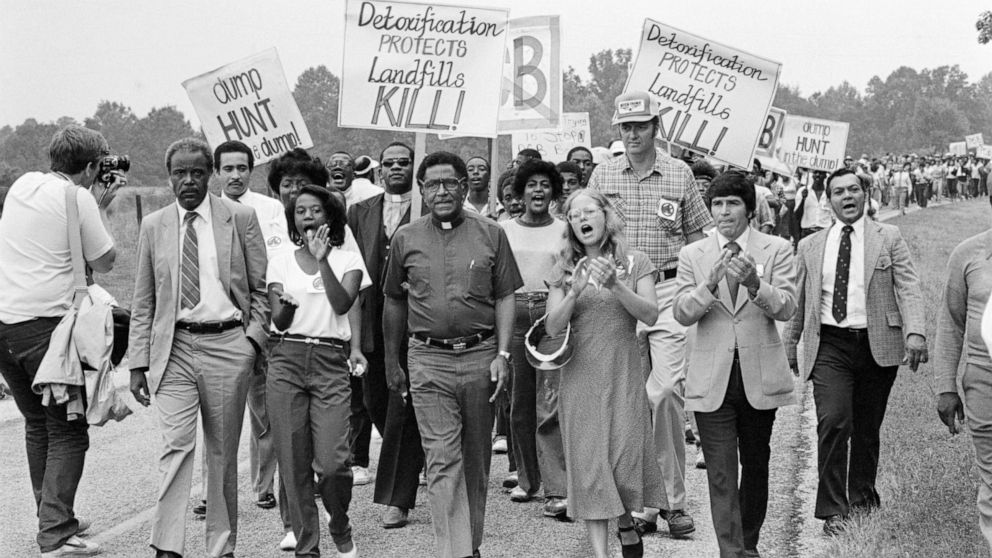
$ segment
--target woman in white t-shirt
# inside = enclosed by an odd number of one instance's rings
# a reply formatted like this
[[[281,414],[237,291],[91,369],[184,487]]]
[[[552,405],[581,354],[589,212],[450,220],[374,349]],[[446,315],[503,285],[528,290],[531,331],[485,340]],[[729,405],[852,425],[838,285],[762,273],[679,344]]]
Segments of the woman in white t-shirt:
[[[350,345],[352,335],[347,315],[360,290],[372,285],[359,253],[340,249],[345,237],[345,205],[325,188],[307,184],[286,211],[290,239],[300,247],[296,251],[279,253],[269,261],[267,273],[268,290],[272,316],[272,330],[266,387],[266,399],[281,476],[285,484],[289,515],[296,541],[296,555],[318,555],[320,519],[313,495],[315,473],[317,478],[316,489],[330,517],[330,532],[340,557],[357,557],[348,516],[353,480],[349,460],[350,368],[360,374],[367,364],[357,345]]]

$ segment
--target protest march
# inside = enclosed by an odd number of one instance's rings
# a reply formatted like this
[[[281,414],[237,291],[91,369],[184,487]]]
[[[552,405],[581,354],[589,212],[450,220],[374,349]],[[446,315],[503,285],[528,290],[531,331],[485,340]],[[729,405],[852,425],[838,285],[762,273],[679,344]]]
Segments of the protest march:
[[[193,23],[162,12],[133,45],[149,60],[125,79],[65,79],[78,94],[101,98],[96,115],[0,128],[0,448],[2,556],[335,556],[471,558],[486,556],[977,556],[992,552],[992,245],[989,180],[992,169],[992,71],[971,83],[952,47],[920,72],[904,65],[859,92],[856,57],[887,39],[844,47],[843,83],[805,97],[791,80],[822,63],[824,75],[853,23],[825,16],[798,59],[781,14],[754,13],[784,44],[728,30],[738,16],[716,10],[696,19],[646,3],[588,8],[594,18],[520,2],[341,0],[283,21],[272,7],[251,2],[252,24],[215,26],[241,40],[208,54],[213,38],[157,42],[160,29]],[[141,116],[114,100],[113,88],[165,73],[192,122],[172,103]],[[31,72],[20,70],[4,92],[30,115],[49,96],[65,112],[75,92],[33,85]],[[588,76],[569,66],[578,37],[585,57],[604,35],[610,47],[590,57]],[[300,49],[338,58],[333,68],[300,60]],[[992,41],[992,16],[978,16],[979,44]],[[311,33],[332,12],[335,32]],[[137,89],[172,99],[149,81]],[[182,57],[153,63],[152,50]],[[59,72],[37,59],[33,72]],[[878,55],[893,70],[900,57]]]

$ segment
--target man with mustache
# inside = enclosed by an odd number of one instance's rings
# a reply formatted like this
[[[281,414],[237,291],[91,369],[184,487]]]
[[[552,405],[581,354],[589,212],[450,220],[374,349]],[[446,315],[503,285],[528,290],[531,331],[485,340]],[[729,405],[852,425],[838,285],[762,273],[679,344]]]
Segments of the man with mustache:
[[[233,558],[237,535],[237,454],[251,371],[267,337],[268,305],[265,287],[266,253],[262,232],[254,209],[208,194],[208,182],[214,164],[209,146],[198,138],[186,138],[171,144],[164,159],[177,201],[145,218],[140,229],[129,343],[132,392],[139,403],[148,407],[154,394],[158,423],[165,444],[158,468],[163,473],[151,529],[150,543],[158,558],[181,558],[184,550],[186,522],[184,516],[189,499],[198,417],[202,413],[207,469],[206,552],[209,557]]]

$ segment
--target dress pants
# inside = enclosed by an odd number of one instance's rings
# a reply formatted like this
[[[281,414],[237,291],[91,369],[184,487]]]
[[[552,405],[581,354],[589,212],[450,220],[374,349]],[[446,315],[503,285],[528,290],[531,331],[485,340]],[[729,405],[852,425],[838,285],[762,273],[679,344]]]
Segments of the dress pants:
[[[758,410],[752,407],[746,398],[739,362],[735,357],[723,404],[714,412],[694,412],[700,433],[703,452],[706,461],[712,519],[717,537],[721,558],[738,558],[744,556],[744,551],[757,548],[760,533],[766,514],[768,498],[770,443],[776,409]],[[741,467],[738,489],[738,454]]]
[[[424,465],[424,454],[413,404],[389,389],[386,383],[382,335],[377,333],[374,352],[366,353],[369,368],[363,379],[364,401],[372,421],[382,436],[378,466],[376,473],[373,502],[381,505],[394,506],[409,510],[414,508],[419,487],[419,477]],[[406,347],[402,346],[399,363],[406,369]]]
[[[30,479],[37,508],[39,527],[37,539],[41,552],[49,552],[63,545],[67,539],[76,534],[79,525],[74,513],[74,499],[84,466],[85,454],[89,446],[88,425],[84,417],[71,421],[67,419],[66,405],[42,406],[42,396],[33,392],[31,386],[39,366],[48,348],[51,334],[62,318],[39,318],[11,325],[0,323],[0,370],[25,421],[25,440]]]
[[[163,478],[152,524],[150,544],[158,550],[184,553],[186,514],[191,489],[198,411],[202,417],[207,471],[206,498],[208,502],[206,518],[206,552],[211,558],[234,552],[237,533],[238,488],[237,477],[238,448],[255,352],[241,327],[215,334],[196,334],[176,329],[171,354],[153,401],[165,447],[158,465]]]
[[[249,443],[250,475],[253,491],[257,497],[274,493],[274,482],[276,467],[276,460],[268,414],[265,401],[265,391],[267,360],[264,355],[267,351],[263,350],[256,360],[253,373],[250,377],[247,404],[251,434]]]
[[[825,519],[833,515],[847,516],[852,508],[870,509],[881,505],[875,486],[880,445],[879,435],[891,388],[895,380],[898,366],[880,367],[871,355],[867,331],[837,328],[823,325],[821,329],[820,344],[811,375],[817,418],[819,479],[814,517]]]
[[[978,489],[977,506],[979,514],[979,528],[992,551],[992,369],[967,362],[961,380],[967,425],[972,437],[972,441],[975,448],[980,481]]]
[[[661,471],[665,497],[663,502],[668,510],[685,509],[685,481],[684,396],[687,328],[675,321],[672,310],[672,304],[676,289],[676,280],[672,278],[656,284],[656,291],[659,313],[656,323],[649,327],[638,321],[637,334],[641,350],[642,364],[646,373],[646,390],[652,413],[653,433],[657,454],[657,461]]]
[[[490,365],[496,357],[496,346],[493,338],[461,351],[452,351],[431,346],[411,337],[409,344],[410,393],[413,400],[427,461],[428,495],[435,535],[438,558],[459,558],[471,556],[482,544],[491,455],[491,438],[494,416],[493,405],[488,402],[495,386],[490,377]]]
[[[286,492],[290,521],[297,541],[296,556],[319,556],[320,516],[314,500],[314,476],[317,476],[316,491],[330,516],[329,530],[335,544],[339,547],[351,541],[352,535],[348,511],[352,496],[353,476],[349,464],[350,375],[347,362],[349,351],[342,348],[283,340],[275,340],[270,344],[271,352],[267,386],[267,405],[272,412],[271,420],[280,472]]]

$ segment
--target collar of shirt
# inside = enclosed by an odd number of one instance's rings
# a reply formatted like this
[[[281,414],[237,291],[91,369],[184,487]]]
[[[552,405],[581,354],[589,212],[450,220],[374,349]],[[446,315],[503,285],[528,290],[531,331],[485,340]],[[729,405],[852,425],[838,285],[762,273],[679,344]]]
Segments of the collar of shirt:
[[[866,218],[862,215],[858,220],[851,224],[853,230],[851,234],[852,238],[852,245],[854,245],[853,239],[863,239],[864,237],[865,224]],[[847,225],[838,219],[834,223],[830,232],[831,235],[839,236],[842,232],[843,227]]]
[[[254,193],[250,190],[246,190],[242,195],[242,196],[236,199],[229,196],[222,190],[220,196],[223,199],[229,200],[233,202],[242,203],[250,200],[250,196]]]
[[[201,204],[193,210],[198,214],[199,218],[203,219],[204,223],[208,225],[211,223],[211,212],[210,199],[211,195],[207,194]],[[182,207],[177,200],[176,205],[178,212],[180,226],[182,226],[185,221],[186,214],[190,212]]]
[[[384,201],[388,203],[400,203],[407,202],[411,201],[412,197],[412,191],[401,194],[391,194],[387,192],[384,193]]]
[[[657,146],[655,149],[655,158],[651,169],[653,173],[663,174],[666,168],[666,167],[663,155],[665,155]],[[620,168],[625,171],[636,172],[626,154],[622,156],[615,158],[620,161]]]
[[[459,226],[465,221],[465,214],[464,210],[459,213],[457,217],[449,221],[441,221],[432,214],[430,216],[430,220],[434,227],[444,230],[450,230]]]
[[[718,229],[714,228],[715,233],[718,243],[718,245],[721,251],[725,248],[728,243],[732,241],[736,242],[743,252],[748,246],[751,229],[750,225],[735,239],[728,239],[721,234]]]

